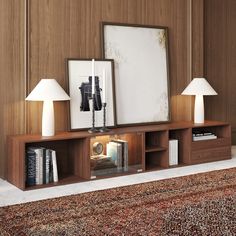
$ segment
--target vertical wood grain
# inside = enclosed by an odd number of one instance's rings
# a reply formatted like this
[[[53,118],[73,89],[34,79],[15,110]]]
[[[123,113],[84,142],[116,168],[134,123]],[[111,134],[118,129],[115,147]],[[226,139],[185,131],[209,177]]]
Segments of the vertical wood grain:
[[[189,11],[188,0],[74,0],[0,0],[0,33],[1,56],[0,54],[1,92],[0,107],[2,111],[0,132],[4,139],[0,141],[0,176],[3,176],[5,161],[5,138],[7,134],[26,133],[41,133],[42,102],[24,102],[26,86],[28,94],[42,78],[55,78],[66,91],[65,57],[66,58],[101,58],[100,21],[106,21],[124,23],[133,23],[147,25],[167,26],[169,30],[169,53],[171,106],[172,120],[185,120],[191,118],[191,97],[179,96],[190,80],[187,73],[189,49],[185,48],[189,40],[188,17]],[[55,102],[55,117],[56,131],[67,130],[68,118],[67,110],[68,102]],[[24,27],[24,20],[26,16],[25,6],[28,2],[28,30],[27,45],[24,44],[26,31]],[[24,52],[27,52],[27,74],[25,74]],[[194,70],[201,66],[199,60]]]
[[[169,53],[170,75],[170,86],[171,95],[177,95],[172,97],[171,104],[172,120],[190,119],[191,115],[191,102],[189,97],[177,96],[181,93],[188,81],[186,72],[187,58],[186,45],[188,40],[187,33],[187,0],[181,0],[176,1],[166,0],[80,0],[46,0],[36,1],[30,0],[30,35],[29,39],[30,55],[30,63],[29,86],[31,91],[41,78],[50,77],[56,78],[61,85],[66,89],[66,78],[64,62],[65,58],[73,57],[82,58],[101,57],[100,24],[101,21],[106,21],[122,23],[130,23],[166,26],[169,28]],[[35,102],[29,104],[28,119],[28,133],[38,133],[41,129],[41,122],[42,104]],[[68,121],[66,103],[60,102],[55,104],[56,124],[56,130],[66,130]]]
[[[207,118],[211,119],[228,121],[232,127],[232,133],[233,143],[236,143],[236,103],[235,105],[236,97],[235,89],[236,85],[235,79],[236,73],[236,33],[235,29],[236,19],[236,1],[232,0],[227,0],[223,1],[217,0],[207,0],[205,3],[205,35],[204,39],[205,49],[205,73],[208,80],[214,89],[218,92],[218,96],[209,96],[205,98],[206,104],[206,114]]]
[[[0,177],[4,177],[6,173],[6,160],[7,156],[6,152],[7,148],[6,140],[6,136],[10,134],[19,134],[25,132],[25,104],[24,100],[25,96],[25,69],[24,65],[25,59],[24,55],[25,25],[25,0],[1,0],[0,3],[0,84],[1,82],[0,91],[0,132],[1,136],[0,141]]]

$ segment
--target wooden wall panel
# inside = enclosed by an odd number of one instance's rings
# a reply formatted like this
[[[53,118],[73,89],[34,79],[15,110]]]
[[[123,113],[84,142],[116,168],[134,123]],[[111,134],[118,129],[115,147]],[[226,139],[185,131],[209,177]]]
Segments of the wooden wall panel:
[[[235,79],[236,73],[236,33],[235,29],[236,21],[236,0],[227,0],[223,1],[219,0],[207,0],[205,3],[205,73],[208,80],[213,87],[218,92],[218,96],[206,97],[206,113],[209,118],[214,119],[228,121],[232,126],[232,131],[233,143],[236,144],[236,95],[235,91],[236,85]]]
[[[193,1],[192,2],[192,28],[191,32],[192,36],[192,63],[192,78],[199,77],[203,77],[204,75],[204,0],[195,0]]]
[[[5,115],[0,117],[1,126],[0,131],[5,140],[7,134],[25,133],[39,133],[41,128],[42,102],[25,102],[24,98],[42,78],[55,78],[66,91],[65,58],[101,58],[100,28],[99,23],[104,21],[165,26],[169,27],[169,53],[170,75],[171,106],[172,120],[187,120],[191,118],[192,101],[190,97],[179,95],[191,80],[193,67],[195,72],[202,70],[201,60],[202,54],[202,25],[198,28],[198,21],[191,17],[202,17],[202,4],[200,0],[95,0],[0,0],[0,36],[1,53],[0,58],[1,99],[0,103],[1,113]],[[56,131],[67,130],[67,102],[55,102]],[[4,175],[4,164],[6,159],[5,150],[5,141],[0,140],[0,176]],[[26,16],[28,20],[27,33],[28,31],[27,44],[24,43],[26,30],[24,24]],[[198,35],[195,40],[191,41],[193,26],[194,28],[194,35]],[[28,14],[26,15],[25,6],[26,2],[28,6]],[[27,62],[26,64],[24,55],[27,51]],[[27,74],[24,72],[27,64]]]
[[[75,0],[42,0],[38,1],[30,0],[30,28],[29,45],[30,49],[29,66],[30,70],[29,77],[29,91],[31,91],[41,78],[50,77],[56,78],[63,87],[66,88],[66,80],[64,59],[69,57],[86,58],[93,57],[97,58],[101,57],[100,27],[99,24],[102,21],[157,25],[169,27],[170,80],[171,86],[171,95],[177,95],[172,98],[172,120],[179,120],[190,117],[189,98],[178,96],[188,83],[186,70],[187,58],[186,46],[188,38],[186,29],[187,25],[187,0],[181,0],[176,1],[168,0]],[[36,103],[30,103],[28,115],[28,133],[35,133],[40,132],[41,128],[41,114],[42,104]],[[56,115],[56,130],[63,130],[67,129],[67,114],[66,105],[62,103],[56,105],[55,113],[60,115]]]
[[[12,134],[25,133],[25,101],[24,103],[25,89],[24,51],[25,27],[25,0],[0,0],[0,136],[1,134],[0,143],[0,177],[5,176],[6,152],[7,149],[6,144],[6,135]]]

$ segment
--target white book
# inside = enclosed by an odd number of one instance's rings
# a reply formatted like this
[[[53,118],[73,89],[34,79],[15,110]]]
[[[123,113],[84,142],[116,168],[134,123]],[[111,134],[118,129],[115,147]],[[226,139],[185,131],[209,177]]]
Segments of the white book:
[[[51,150],[52,162],[53,176],[53,182],[58,182],[58,172],[57,165],[56,152],[55,150]]]
[[[122,145],[120,143],[114,142],[109,142],[107,145],[107,155],[110,156],[111,156],[111,158],[114,163],[117,167],[118,170],[122,170]]]
[[[126,140],[116,139],[118,140],[114,140],[114,142],[118,142],[118,143],[122,144],[122,166],[124,170],[124,171],[128,171],[128,142]]]
[[[217,136],[213,134],[211,135],[198,136],[194,136],[193,139],[193,141],[210,140],[213,139],[217,139]]]
[[[50,183],[49,182],[49,176],[50,172],[49,174],[50,168],[50,150],[48,149],[46,149],[46,158],[45,156],[46,160],[46,168],[45,172],[46,176],[46,184]]]
[[[178,165],[178,140],[177,140],[171,139],[173,140],[169,140],[169,164],[170,166],[174,165]]]

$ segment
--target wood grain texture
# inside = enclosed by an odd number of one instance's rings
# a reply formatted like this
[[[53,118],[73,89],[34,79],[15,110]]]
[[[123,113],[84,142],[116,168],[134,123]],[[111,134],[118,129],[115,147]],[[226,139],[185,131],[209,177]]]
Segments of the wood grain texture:
[[[218,96],[206,97],[206,115],[208,119],[226,120],[231,124],[233,135],[233,143],[236,144],[236,103],[235,105],[236,97],[235,89],[236,87],[236,80],[234,79],[236,75],[236,33],[235,29],[236,21],[236,1],[232,0],[227,0],[223,1],[217,0],[205,0],[205,36],[204,40],[205,48],[205,71],[206,77],[215,90],[218,92]]]
[[[191,32],[192,36],[192,78],[199,77],[203,77],[204,75],[204,0],[193,0],[192,3],[192,28]]]
[[[4,177],[6,174],[6,154],[7,150],[6,139],[7,135],[12,134],[18,134],[25,133],[25,104],[24,100],[25,96],[25,89],[24,50],[25,28],[24,20],[25,18],[25,0],[1,0],[0,3],[0,84],[1,82],[0,91],[0,132],[1,136],[0,143],[0,177]]]
[[[189,0],[98,0],[0,0],[0,25],[0,41],[1,49],[0,54],[1,92],[0,107],[2,114],[0,132],[4,139],[0,141],[0,176],[4,176],[4,168],[6,157],[5,138],[7,134],[28,133],[41,133],[42,102],[29,102],[25,103],[24,99],[42,78],[55,78],[66,91],[66,87],[65,58],[98,58],[102,56],[100,34],[100,21],[150,25],[167,26],[169,30],[169,54],[171,105],[172,121],[191,119],[192,100],[189,96],[179,96],[190,80],[187,71],[191,69],[188,64],[191,46],[186,48],[192,29],[188,25],[189,16],[199,17],[202,13],[190,14],[188,6]],[[68,129],[67,102],[55,102],[55,117],[56,131],[63,131]],[[200,53],[193,57],[192,65],[196,57],[197,64],[193,68],[198,71]],[[195,42],[201,47],[201,32]],[[24,28],[24,18],[28,19],[27,29]],[[195,31],[196,35],[202,29],[197,27]],[[28,14],[26,14],[25,7],[26,2],[28,6]],[[23,44],[27,32],[27,45]],[[26,75],[24,67],[28,65]],[[23,54],[27,54],[26,62]],[[200,3],[195,7],[201,7]]]
[[[111,139],[125,139],[128,143],[128,149],[129,165],[142,165],[143,171],[155,170],[169,167],[169,150],[168,143],[170,138],[177,138],[179,141],[179,148],[178,157],[180,165],[187,164],[191,164],[231,158],[231,138],[230,125],[222,122],[206,122],[205,124],[195,125],[191,122],[174,122],[172,123],[163,125],[143,126],[130,127],[113,129],[109,134],[104,135],[90,134],[84,131],[78,132],[64,132],[51,137],[46,138],[39,135],[16,135],[8,138],[8,150],[9,154],[8,163],[8,173],[7,180],[18,187],[24,190],[33,189],[89,180],[91,176],[90,158],[92,151],[92,145],[96,142],[101,142],[105,146]],[[29,188],[25,186],[25,151],[29,146],[43,147],[56,150],[59,180],[58,183],[52,183],[45,185],[37,185]],[[216,134],[218,138],[214,140],[208,140],[192,142],[192,129],[207,130]],[[136,173],[137,169],[130,171],[119,174]],[[109,177],[106,174],[99,178]],[[112,173],[108,175],[112,178]]]
[[[35,1],[29,0],[30,4],[30,26],[29,44],[30,50],[29,91],[32,90],[41,78],[50,77],[56,78],[61,85],[66,89],[66,78],[64,62],[64,58],[89,58],[94,57],[98,58],[102,56],[100,34],[100,22],[105,21],[112,22],[142,24],[165,26],[169,27],[170,67],[170,72],[171,94],[176,95],[181,93],[187,83],[186,67],[187,61],[187,54],[185,47],[187,40],[187,15],[186,0],[171,1],[171,0],[99,0],[48,0]],[[172,120],[188,119],[192,108],[189,108],[189,97],[175,98],[172,99]],[[30,103],[28,114],[28,133],[38,133],[41,129],[41,118],[42,104],[36,103]],[[66,130],[68,122],[66,104],[61,102],[56,105],[55,110],[56,118],[56,130]]]

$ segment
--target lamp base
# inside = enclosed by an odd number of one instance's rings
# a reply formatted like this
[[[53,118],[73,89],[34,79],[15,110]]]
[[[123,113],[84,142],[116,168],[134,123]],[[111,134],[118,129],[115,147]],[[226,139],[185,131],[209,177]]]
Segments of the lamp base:
[[[55,134],[54,117],[54,112],[53,101],[44,101],[43,104],[42,124],[42,136],[54,136]]]
[[[196,95],[195,98],[194,116],[194,123],[200,123],[198,124],[204,123],[204,106],[203,95]]]

